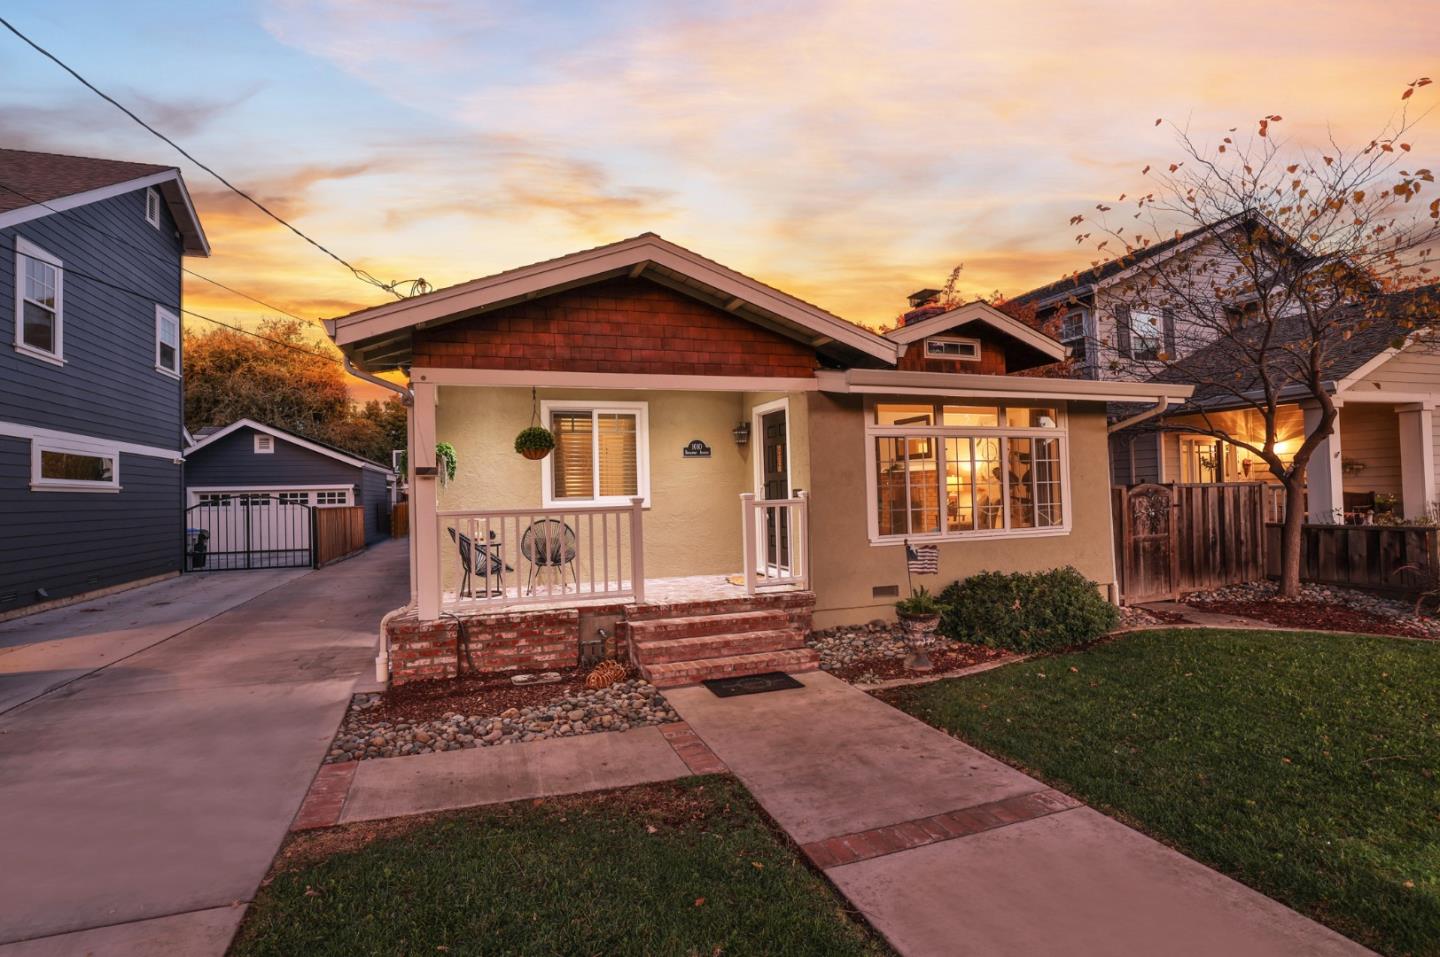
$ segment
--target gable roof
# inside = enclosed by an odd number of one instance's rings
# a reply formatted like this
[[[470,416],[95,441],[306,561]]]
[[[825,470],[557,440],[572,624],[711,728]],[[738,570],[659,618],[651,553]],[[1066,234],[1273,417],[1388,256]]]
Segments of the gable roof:
[[[198,435],[212,429],[184,450],[186,458],[195,452],[215,443],[240,430],[246,428],[272,436],[278,439],[358,468],[366,468],[392,475],[392,470],[371,460],[351,454],[333,446],[246,418],[242,418],[222,428],[207,427],[196,431]]]
[[[1368,311],[1361,303],[1348,307],[1347,315],[1334,322],[1324,379],[1336,389],[1377,360],[1398,352],[1416,331],[1416,309],[1432,309],[1440,314],[1440,283],[1386,295],[1379,311]],[[1262,383],[1252,364],[1243,355],[1245,343],[1228,337],[1211,342],[1153,376],[1152,382],[1196,383],[1192,404],[1214,409],[1236,402],[1236,392],[1258,391]],[[1277,320],[1272,342],[1279,348],[1306,343],[1310,332],[1302,319]]]
[[[0,148],[0,229],[151,186],[158,189],[180,231],[186,254],[209,256],[209,245],[178,169],[154,164]]]
[[[409,353],[408,335],[412,329],[432,326],[546,294],[620,275],[643,276],[698,298],[713,300],[723,309],[770,327],[819,349],[823,348],[893,364],[897,353],[895,344],[871,331],[649,232],[629,239],[502,272],[396,302],[384,304],[326,320],[327,331],[346,354],[375,369],[404,363]]]
[[[1066,358],[1066,351],[1063,345],[1046,334],[982,301],[977,300],[944,312],[911,322],[885,333],[885,337],[903,346],[971,322],[982,322],[1057,361]]]

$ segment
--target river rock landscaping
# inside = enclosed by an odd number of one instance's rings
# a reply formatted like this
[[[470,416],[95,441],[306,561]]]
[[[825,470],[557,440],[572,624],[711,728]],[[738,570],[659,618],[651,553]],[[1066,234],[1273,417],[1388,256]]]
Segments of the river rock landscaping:
[[[356,694],[324,763],[334,763],[484,747],[658,725],[680,720],[658,690],[642,679],[623,681],[603,689],[585,690],[581,673],[571,673],[565,682],[521,687],[510,685],[507,675],[477,676],[469,680],[414,683],[383,693]],[[456,686],[452,694],[444,694],[447,686]]]
[[[1237,584],[1187,596],[1184,602],[1201,610],[1241,616],[1288,628],[1329,631],[1346,631],[1440,640],[1440,618],[1430,616],[1416,617],[1414,602],[1400,601],[1357,589],[1303,582],[1299,598],[1278,597],[1276,583],[1267,581]]]
[[[904,659],[911,652],[896,623],[877,619],[865,625],[843,626],[813,631],[807,639],[807,645],[815,649],[819,655],[821,669],[850,683],[858,685],[875,684],[889,679],[919,675],[904,668]],[[939,644],[928,653],[935,669],[924,674],[943,674],[986,662],[1014,657],[1009,653],[997,648],[938,639]]]

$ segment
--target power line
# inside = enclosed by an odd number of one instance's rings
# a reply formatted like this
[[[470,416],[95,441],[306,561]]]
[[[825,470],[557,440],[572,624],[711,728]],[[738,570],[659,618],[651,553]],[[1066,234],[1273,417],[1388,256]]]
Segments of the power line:
[[[182,263],[180,267],[183,272],[292,319],[302,322],[308,321],[258,298],[213,279],[187,267]],[[75,219],[71,221],[110,240],[124,244],[137,251],[169,263],[170,257],[151,249],[147,249],[125,238],[79,219]],[[62,212],[51,205],[7,184],[0,182],[0,188],[55,213]]]
[[[62,69],[88,89],[119,110],[143,128],[170,146],[195,165],[208,173],[226,187],[272,219],[350,271],[357,279],[382,289],[399,298],[405,298],[394,288],[398,283],[384,283],[367,271],[358,268],[274,212],[254,197],[237,187],[212,168],[202,162],[168,136],[149,124],[128,108],[90,82],[54,54],[34,41],[0,15],[0,24],[33,49]],[[412,280],[412,284],[423,283],[423,280]]]

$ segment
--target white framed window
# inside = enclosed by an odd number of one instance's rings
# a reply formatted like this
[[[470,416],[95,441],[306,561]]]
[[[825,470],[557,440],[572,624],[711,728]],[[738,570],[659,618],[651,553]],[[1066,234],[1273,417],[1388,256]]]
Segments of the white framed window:
[[[1163,332],[1164,322],[1162,313],[1132,309],[1129,313],[1131,358],[1143,360],[1157,360],[1163,348]]]
[[[181,376],[181,342],[180,321],[176,315],[163,307],[156,305],[156,370],[176,378]]]
[[[231,503],[231,495],[227,493],[199,493],[196,504],[212,506],[229,506]]]
[[[282,491],[277,494],[277,500],[280,505],[310,505],[310,493],[306,492],[288,491]]]
[[[986,403],[979,401],[921,403],[875,401],[867,411],[867,480],[870,538],[877,545],[908,539],[929,540],[1065,534],[1069,531],[1067,431],[1063,409],[1055,405]]]
[[[60,259],[22,238],[16,237],[16,329],[15,348],[23,354],[57,364],[63,364],[63,264]]]
[[[254,454],[274,454],[274,437],[268,434],[259,433],[254,434]]]
[[[981,347],[978,339],[950,337],[933,337],[925,340],[926,357],[959,361],[979,361]]]
[[[324,507],[345,506],[350,505],[350,494],[348,490],[335,490],[333,491],[319,491],[315,493],[315,505]]]
[[[147,222],[159,230],[161,223],[161,197],[158,189],[151,187],[146,190],[145,199],[145,215]]]
[[[31,490],[39,491],[84,492],[119,492],[119,451],[102,443],[79,440],[66,441],[47,439],[34,439],[31,444],[32,452]]]
[[[579,401],[543,400],[541,406],[543,421],[556,438],[556,448],[542,460],[542,489],[544,505],[548,508],[570,504],[627,504],[638,495],[649,506],[648,403],[598,403]]]

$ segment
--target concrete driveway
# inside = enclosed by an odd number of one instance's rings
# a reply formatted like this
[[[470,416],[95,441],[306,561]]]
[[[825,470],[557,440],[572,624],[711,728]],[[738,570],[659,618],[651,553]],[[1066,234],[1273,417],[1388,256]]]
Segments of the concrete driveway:
[[[340,720],[356,678],[369,672],[380,615],[404,602],[408,588],[405,542],[384,543],[355,558],[278,584],[226,610],[174,632],[177,621],[127,627],[115,648],[144,649],[0,714],[0,954],[220,954],[272,860]],[[50,634],[58,665],[52,670],[37,653],[31,671],[69,670],[88,653],[69,649],[47,617],[81,615],[73,607],[28,620]],[[92,655],[105,650],[104,637],[84,639]],[[218,581],[217,588],[246,589],[237,571],[234,585]]]

